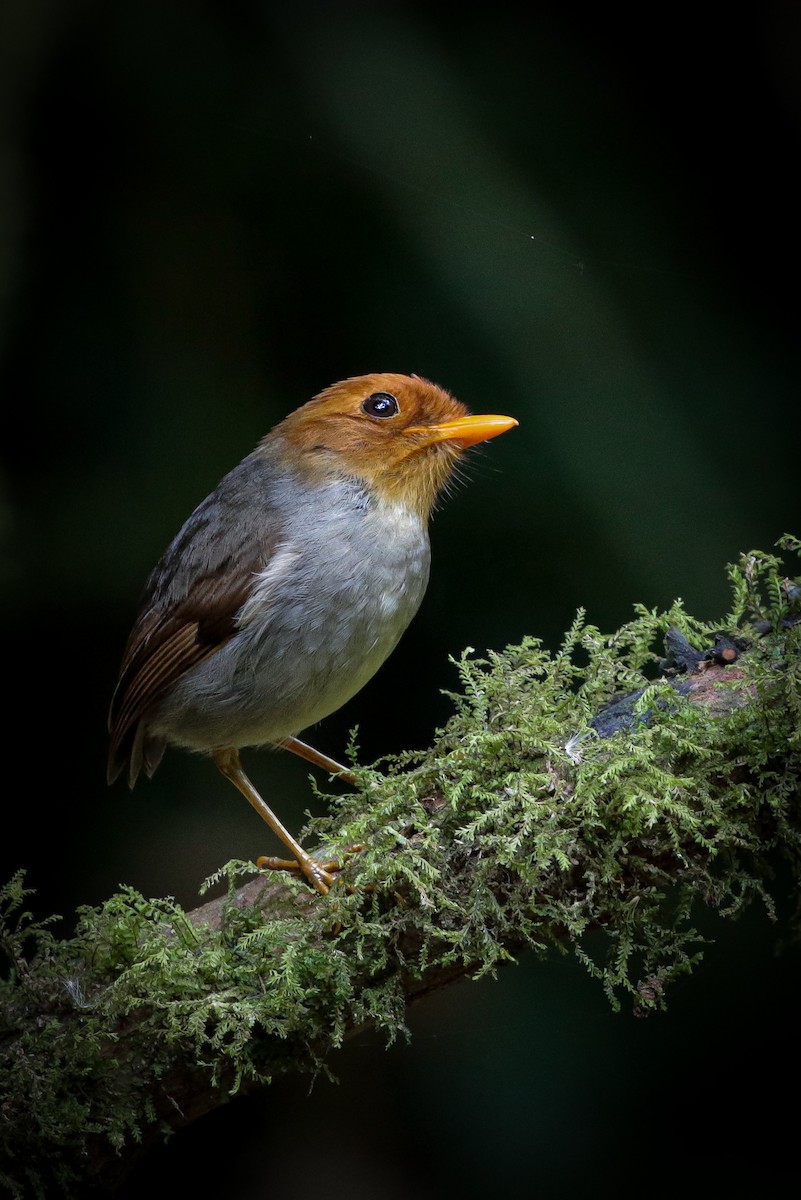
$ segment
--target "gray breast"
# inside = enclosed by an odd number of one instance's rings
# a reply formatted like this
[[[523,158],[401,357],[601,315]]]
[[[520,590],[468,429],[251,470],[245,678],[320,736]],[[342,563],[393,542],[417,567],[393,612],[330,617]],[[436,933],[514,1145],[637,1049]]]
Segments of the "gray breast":
[[[326,484],[312,506],[295,508],[280,546],[258,576],[251,596],[238,615],[238,632],[229,642],[179,682],[147,722],[153,734],[195,749],[264,744],[295,734],[337,709],[361,688],[390,654],[421,603],[428,581],[430,554],[427,530],[419,517],[401,505],[378,501],[349,480]]]

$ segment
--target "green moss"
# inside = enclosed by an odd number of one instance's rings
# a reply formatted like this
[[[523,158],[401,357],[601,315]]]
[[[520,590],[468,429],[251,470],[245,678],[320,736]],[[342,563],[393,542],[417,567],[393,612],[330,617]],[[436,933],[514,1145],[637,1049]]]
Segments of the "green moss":
[[[221,1095],[289,1069],[315,1071],[352,1028],[371,1021],[392,1038],[403,1033],[407,998],[428,972],[483,974],[522,951],[573,950],[617,1006],[627,996],[638,1013],[663,1007],[670,982],[696,965],[703,945],[694,925],[701,905],[735,916],[755,896],[772,908],[768,886],[779,857],[799,869],[799,776],[801,772],[801,626],[795,623],[799,584],[786,579],[780,557],[753,552],[730,569],[733,610],[719,626],[694,620],[678,601],[665,613],[637,607],[631,622],[607,636],[580,615],[555,654],[535,639],[479,659],[467,650],[456,665],[462,687],[452,698],[455,713],[429,749],[361,772],[362,789],[331,802],[331,815],[314,822],[307,835],[335,856],[356,842],[366,848],[348,859],[342,883],[321,899],[291,878],[264,906],[236,904],[235,886],[256,871],[250,864],[229,863],[209,885],[225,881],[229,899],[221,930],[196,926],[172,900],[148,900],[128,888],[97,909],[80,912],[75,937],[61,942],[24,912],[27,896],[19,875],[0,894],[0,938],[10,965],[0,998],[3,1050],[0,1141],[11,1195],[41,1195],[56,1185],[69,1195],[93,1138],[121,1147],[157,1121],[169,1121],[166,1084],[184,1061]],[[671,627],[704,652],[722,627],[743,646],[729,705],[696,704],[657,672],[665,636]],[[621,720],[599,724],[598,713],[625,694]],[[782,551],[799,551],[797,539],[784,538]]]

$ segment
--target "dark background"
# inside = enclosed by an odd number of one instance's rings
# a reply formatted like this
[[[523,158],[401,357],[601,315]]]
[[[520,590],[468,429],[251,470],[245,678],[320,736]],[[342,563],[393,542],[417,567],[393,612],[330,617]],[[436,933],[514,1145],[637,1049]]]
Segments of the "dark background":
[[[449,714],[450,656],[469,644],[481,651],[536,634],[554,648],[580,605],[605,630],[628,620],[633,602],[664,607],[679,595],[697,617],[718,619],[730,605],[724,564],[798,527],[799,11],[793,4],[750,4],[714,23],[696,9],[518,15],[502,4],[472,8],[408,3],[29,3],[4,7],[0,85],[0,340],[5,441],[2,576],[7,707],[4,868],[27,867],[39,915],[103,901],[121,882],[195,906],[199,881],[227,859],[272,851],[257,819],[208,763],[175,752],[137,792],[105,788],[105,710],[146,572],[191,509],[279,418],[335,379],[371,370],[416,371],[448,387],[474,410],[514,414],[521,428],[471,455],[470,482],[435,516],[430,594],[399,650],[364,692],[314,732],[313,742],[336,757],[357,723],[363,759],[424,744]],[[782,1187],[797,1129],[797,1046],[798,950],[775,957],[775,930],[757,910],[735,925],[702,918],[713,943],[697,973],[671,993],[669,1012],[644,1022],[614,1011],[574,959],[524,960],[490,980],[451,989],[411,1014],[412,1042],[389,1050],[366,1036],[331,1063],[341,1083],[278,1082],[263,1098],[237,1103],[179,1136],[140,1169],[129,1195],[168,1181],[241,1200],[311,1186],[353,1200],[515,1190],[546,1195],[673,1191],[698,1170],[709,1183]],[[318,805],[299,759],[264,752],[245,759],[258,786],[295,830]]]

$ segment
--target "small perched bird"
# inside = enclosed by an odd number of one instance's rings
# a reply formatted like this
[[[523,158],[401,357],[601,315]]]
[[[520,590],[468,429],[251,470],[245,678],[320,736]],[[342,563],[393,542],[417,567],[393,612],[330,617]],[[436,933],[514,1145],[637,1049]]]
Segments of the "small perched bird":
[[[140,612],[129,638],[109,713],[110,749],[107,776],[111,784],[126,768],[131,788],[142,770],[151,777],[169,744],[207,753],[292,852],[293,860],[259,859],[260,866],[299,869],[314,888],[324,895],[335,878],[336,863],[321,863],[307,853],[270,810],[241,767],[239,750],[270,743],[290,750],[335,775],[354,781],[349,771],[295,736],[344,704],[369,680],[397,644],[420,604],[428,582],[430,553],[427,525],[434,504],[465,448],[510,430],[518,421],[501,415],[474,416],[445,390],[416,375],[375,373],[335,383],[280,422],[193,512],[151,573]]]

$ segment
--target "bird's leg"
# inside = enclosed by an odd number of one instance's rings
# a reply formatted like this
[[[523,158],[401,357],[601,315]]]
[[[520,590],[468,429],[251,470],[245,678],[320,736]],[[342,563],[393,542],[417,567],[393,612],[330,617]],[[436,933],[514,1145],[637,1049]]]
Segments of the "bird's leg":
[[[351,770],[309,745],[294,737],[286,737],[276,744],[294,753],[329,773],[353,785],[357,783],[356,777]]]
[[[266,804],[245,773],[240,762],[238,751],[233,748],[213,750],[212,758],[220,771],[244,796],[282,842],[290,849],[296,861],[265,858],[259,860],[258,865],[274,869],[298,869],[319,893],[325,895],[336,879],[331,870],[339,870],[337,864],[321,864],[312,857],[289,832]]]
[[[359,782],[355,774],[349,769],[296,737],[287,737],[277,744],[282,748],[287,749],[336,777],[354,786]],[[291,861],[261,857],[259,861],[259,865],[274,869],[296,869],[297,864]],[[346,858],[364,851],[364,843],[350,845],[344,852]],[[339,872],[343,866],[334,860],[323,864],[323,869],[329,872]]]

